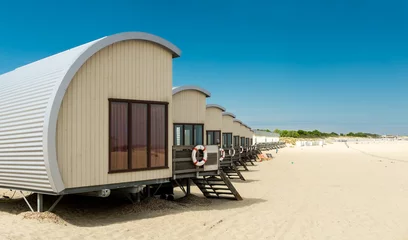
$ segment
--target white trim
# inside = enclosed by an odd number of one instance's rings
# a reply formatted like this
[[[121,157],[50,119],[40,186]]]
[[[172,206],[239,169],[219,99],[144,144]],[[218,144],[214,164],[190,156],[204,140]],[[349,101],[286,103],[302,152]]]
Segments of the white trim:
[[[221,114],[224,116],[229,116],[233,118],[237,118],[235,117],[237,116],[229,112],[225,112]]]
[[[189,85],[185,85],[187,86],[173,87],[172,92],[173,96],[174,95],[180,92],[190,90],[194,90],[202,93],[208,97],[206,98],[211,97],[211,93],[205,89],[197,86]]]
[[[206,108],[217,108],[224,112],[227,110],[223,107],[217,104],[208,104],[207,103]]]
[[[106,47],[115,43],[128,40],[144,40],[159,44],[172,52],[173,57],[178,57],[181,55],[181,51],[174,45],[164,39],[157,36],[141,32],[126,32],[102,38],[96,41],[81,53],[71,65],[68,69],[61,81],[55,88],[50,98],[49,104],[45,113],[43,134],[44,160],[46,167],[49,180],[53,190],[57,193],[62,192],[65,188],[58,165],[56,147],[56,135],[58,115],[65,93],[73,78],[82,65],[97,52]]]

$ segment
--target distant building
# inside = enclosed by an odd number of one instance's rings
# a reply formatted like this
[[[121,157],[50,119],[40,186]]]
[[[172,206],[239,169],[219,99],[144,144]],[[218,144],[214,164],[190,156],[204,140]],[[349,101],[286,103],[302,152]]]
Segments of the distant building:
[[[253,142],[256,144],[258,143],[275,142],[279,142],[280,136],[279,134],[265,131],[259,130],[253,130],[254,132]]]
[[[398,139],[398,136],[390,135],[382,135],[381,138],[386,139],[393,140]]]

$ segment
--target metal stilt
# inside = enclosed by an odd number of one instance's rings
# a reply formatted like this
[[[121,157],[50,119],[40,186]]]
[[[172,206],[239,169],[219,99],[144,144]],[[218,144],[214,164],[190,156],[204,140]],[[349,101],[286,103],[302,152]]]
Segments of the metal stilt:
[[[59,197],[49,209],[49,210],[47,211],[52,212],[57,205],[63,197],[65,195],[63,195],[59,196]]]
[[[189,177],[187,180],[186,186],[187,190],[186,191],[186,195],[190,195],[191,191],[190,189],[191,187],[191,183]]]
[[[41,212],[45,211],[43,209],[43,194],[38,193],[37,196],[37,212]]]
[[[26,203],[32,212],[34,212],[34,211],[30,204],[26,198],[22,191],[20,191],[21,194]]]

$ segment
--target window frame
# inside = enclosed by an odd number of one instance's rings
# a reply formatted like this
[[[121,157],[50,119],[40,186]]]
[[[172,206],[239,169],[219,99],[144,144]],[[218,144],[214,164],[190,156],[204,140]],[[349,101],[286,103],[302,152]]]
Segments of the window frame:
[[[233,140],[234,142],[234,137],[232,132],[222,132],[222,139],[221,146],[224,148],[228,149],[232,147],[232,148],[234,147]],[[223,141],[224,133],[226,137],[226,142],[228,142],[228,137],[230,134],[231,138],[231,146],[228,146],[228,145],[225,147],[224,146],[225,142]]]
[[[215,143],[216,143],[215,138],[215,133],[218,132],[220,137],[219,136],[220,143],[218,144],[211,144],[214,145],[222,146],[222,134],[221,130],[207,130],[206,133],[206,145],[209,145],[208,140],[208,134],[209,132],[213,132],[214,133],[213,136],[212,142]]]
[[[236,147],[240,147],[240,136],[238,135],[234,135],[233,138],[233,146]],[[237,139],[235,138],[238,138],[238,142],[234,141]]]
[[[109,98],[108,101],[109,108],[108,119],[108,123],[109,127],[108,132],[108,174],[117,173],[133,172],[142,171],[146,171],[158,169],[169,169],[168,156],[169,156],[168,145],[169,139],[168,141],[169,132],[168,134],[169,126],[168,128],[169,121],[168,110],[169,102],[153,101],[137,100],[125,99]],[[112,170],[111,153],[112,146],[111,141],[111,124],[112,102],[127,103],[128,107],[128,143],[128,168],[120,170]],[[147,168],[132,168],[132,156],[131,152],[132,148],[132,140],[131,136],[132,132],[132,115],[131,105],[132,103],[145,104],[147,105],[147,140],[146,138],[147,146]],[[151,104],[164,105],[165,115],[165,166],[154,167],[150,167],[151,165]]]
[[[204,124],[200,123],[173,123],[173,133],[176,125],[181,125],[182,127],[182,136],[183,140],[182,145],[175,145],[175,141],[174,141],[176,136],[174,134],[173,139],[173,146],[193,146],[198,145],[194,143],[195,141],[195,135],[194,130],[196,125],[201,125],[202,129],[202,143],[204,146]],[[185,125],[191,125],[192,127],[192,137],[193,145],[185,145]]]

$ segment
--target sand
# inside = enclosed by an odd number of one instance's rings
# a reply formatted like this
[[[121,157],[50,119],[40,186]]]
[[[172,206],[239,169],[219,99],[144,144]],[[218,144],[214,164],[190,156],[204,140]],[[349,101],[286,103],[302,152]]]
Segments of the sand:
[[[189,239],[356,239],[360,240],[369,239],[389,240],[408,239],[408,142],[350,144],[350,149],[343,143],[330,144],[322,147],[285,148],[280,151],[273,160],[259,163],[243,174],[248,181],[233,180],[234,184],[245,200],[240,202],[224,200],[207,200],[193,187],[193,197],[174,202],[158,200],[132,205],[122,199],[98,199],[74,196],[65,198],[57,208],[55,213],[30,214],[21,200],[0,200],[0,239]],[[13,191],[5,194],[12,195]]]

